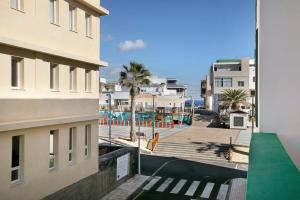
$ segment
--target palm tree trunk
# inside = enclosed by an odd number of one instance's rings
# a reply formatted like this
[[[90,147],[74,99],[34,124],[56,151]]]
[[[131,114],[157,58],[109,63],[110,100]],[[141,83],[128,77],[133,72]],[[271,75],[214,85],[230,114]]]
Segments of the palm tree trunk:
[[[130,133],[130,137],[131,141],[136,141],[136,128],[135,113],[136,108],[135,105],[135,95],[131,95],[131,122]]]

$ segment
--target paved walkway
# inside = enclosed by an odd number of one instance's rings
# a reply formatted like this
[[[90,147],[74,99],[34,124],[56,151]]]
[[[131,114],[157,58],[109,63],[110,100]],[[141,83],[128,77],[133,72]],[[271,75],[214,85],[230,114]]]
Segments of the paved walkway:
[[[251,140],[252,132],[251,128],[246,130],[241,130],[238,135],[234,143],[234,144],[238,145],[245,146],[249,147],[250,145]]]
[[[228,129],[214,128],[210,128],[198,126],[193,126],[188,129],[185,129],[175,134],[168,136],[170,137],[165,137],[160,140],[160,141],[165,142],[186,143],[206,142],[215,143],[229,144],[230,142],[230,138],[231,136],[234,142],[237,136],[238,136],[239,132],[238,130]]]
[[[149,177],[150,176],[139,175],[135,175],[134,177],[128,180],[102,198],[102,200],[125,200],[129,198],[134,192],[146,182]]]

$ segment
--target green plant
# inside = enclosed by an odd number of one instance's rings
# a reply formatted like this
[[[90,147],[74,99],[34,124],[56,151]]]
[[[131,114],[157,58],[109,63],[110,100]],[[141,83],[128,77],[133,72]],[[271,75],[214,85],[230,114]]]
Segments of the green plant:
[[[136,62],[130,62],[129,66],[123,65],[123,71],[120,72],[120,77],[119,81],[122,86],[129,88],[131,100],[131,120],[130,135],[130,139],[133,141],[137,140],[136,139],[136,130],[135,111],[136,109],[135,100],[140,91],[140,87],[144,85],[149,85],[150,83],[149,77],[151,76],[150,71],[146,69],[144,65]]]
[[[243,105],[247,104],[246,101],[246,100],[248,96],[247,92],[245,90],[237,89],[225,89],[222,93],[224,102],[222,106],[227,109],[235,110],[238,109],[239,105],[243,104]]]

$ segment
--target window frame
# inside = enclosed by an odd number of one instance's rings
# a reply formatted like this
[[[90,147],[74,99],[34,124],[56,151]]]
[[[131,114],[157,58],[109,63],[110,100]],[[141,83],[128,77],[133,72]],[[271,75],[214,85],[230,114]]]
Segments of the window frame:
[[[24,1],[22,0],[10,0],[10,5],[11,9],[13,9],[19,11],[24,12]]]
[[[58,91],[59,89],[59,65],[54,63],[50,63],[50,87],[49,87],[51,91]],[[53,70],[55,71],[52,71]]]
[[[76,138],[76,127],[72,127],[70,128],[69,129],[69,136],[68,153],[68,160],[69,164],[73,164],[75,161],[75,152],[74,148],[75,150]]]
[[[238,81],[238,87],[245,87],[245,82],[243,81]]]
[[[85,158],[89,158],[91,153],[91,129],[92,131],[91,126],[91,124],[87,124],[86,126],[85,124],[85,133],[84,138],[85,136],[84,142],[85,140],[84,147],[84,154]]]
[[[58,25],[59,23],[59,0],[49,0],[49,20],[51,24],[53,24]],[[53,1],[53,5],[52,7],[52,3]]]
[[[86,37],[92,38],[92,15],[88,13],[85,13],[85,31]]]
[[[74,67],[70,66],[69,73],[69,90],[72,92],[76,92],[77,90],[77,67]]]
[[[85,92],[90,93],[92,90],[92,70],[85,69]]]
[[[58,157],[57,159],[58,151],[58,135],[59,131],[57,130],[50,130],[49,139],[49,170],[53,170],[56,169],[58,164],[57,165]],[[52,138],[52,149],[53,153],[51,153],[51,135],[53,135]],[[51,163],[53,163],[53,166],[51,166]],[[53,160],[53,162],[50,161]]]
[[[77,9],[76,7],[71,5],[70,3],[69,5],[69,30],[73,32],[77,32]]]
[[[11,184],[15,184],[21,182],[23,178],[23,144],[23,135],[16,135],[14,136],[12,136],[11,144],[11,173],[10,178]],[[13,140],[16,136],[18,138],[18,164],[17,166],[13,166],[13,148],[14,150],[13,144],[14,144]],[[18,177],[18,178],[13,180],[12,177],[13,179],[12,173],[13,175],[13,171],[17,171]]]
[[[24,83],[23,84],[24,78],[24,58],[12,56],[11,59],[11,88],[14,89],[23,89]],[[15,76],[16,81],[16,85],[13,85],[14,74],[13,71],[13,61],[17,62],[16,63],[16,78]]]

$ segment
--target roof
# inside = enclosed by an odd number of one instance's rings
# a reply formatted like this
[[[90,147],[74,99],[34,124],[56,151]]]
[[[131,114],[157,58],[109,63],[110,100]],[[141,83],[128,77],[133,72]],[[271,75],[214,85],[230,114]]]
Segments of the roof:
[[[239,59],[220,59],[216,60],[216,63],[226,63],[229,62],[227,63],[237,62],[241,62],[241,60]]]

